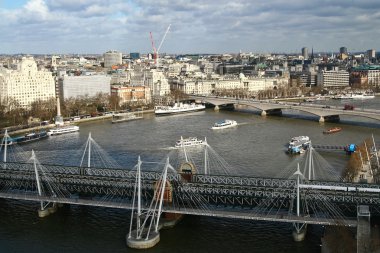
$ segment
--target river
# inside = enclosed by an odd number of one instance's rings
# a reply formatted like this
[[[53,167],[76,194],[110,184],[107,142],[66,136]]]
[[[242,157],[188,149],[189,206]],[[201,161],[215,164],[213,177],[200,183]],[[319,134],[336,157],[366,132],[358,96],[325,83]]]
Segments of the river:
[[[60,154],[61,163],[69,161],[76,164],[81,161],[71,161],[70,152],[84,145],[90,131],[95,141],[126,169],[135,166],[139,154],[143,160],[158,161],[164,158],[168,152],[165,147],[173,146],[180,137],[196,136],[200,138],[206,137],[210,146],[234,168],[236,174],[265,177],[276,177],[281,174],[285,167],[299,157],[286,155],[285,146],[292,136],[308,135],[315,144],[345,145],[351,143],[360,143],[373,134],[375,139],[380,141],[380,122],[364,118],[342,117],[340,123],[318,123],[318,117],[293,111],[284,111],[285,117],[270,116],[262,117],[251,109],[242,107],[235,111],[222,111],[216,112],[211,109],[201,112],[184,115],[157,117],[151,114],[145,115],[143,120],[112,124],[109,120],[80,124],[80,133],[49,137],[48,139],[21,146],[26,151],[35,150],[41,162],[49,163],[49,153]],[[142,252],[127,248],[125,239],[129,226],[129,211],[78,206],[65,206],[56,213],[44,219],[37,218],[38,203],[0,199],[0,244],[1,252],[123,252]],[[160,231],[161,239],[158,245],[145,252],[181,252],[185,253],[200,252],[300,252],[320,252],[320,239],[323,229],[319,226],[309,226],[306,240],[298,243],[294,242],[291,234],[292,228],[290,224],[188,216],[173,229]],[[349,158],[342,152],[319,152],[338,172],[343,169]],[[225,118],[236,120],[240,125],[234,128],[217,131],[209,129],[215,122]],[[380,98],[369,101],[352,101],[357,107],[380,108]],[[336,125],[342,128],[341,132],[330,135],[324,135],[322,130]],[[329,100],[330,105],[342,104],[346,102]]]

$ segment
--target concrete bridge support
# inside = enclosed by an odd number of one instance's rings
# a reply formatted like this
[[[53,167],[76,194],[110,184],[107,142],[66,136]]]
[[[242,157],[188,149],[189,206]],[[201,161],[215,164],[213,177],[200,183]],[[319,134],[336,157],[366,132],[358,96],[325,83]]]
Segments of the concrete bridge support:
[[[273,109],[269,110],[264,110],[261,112],[261,116],[265,116],[269,115],[267,116],[271,115],[280,116],[282,115],[282,110],[280,109]]]
[[[219,111],[220,109],[218,105],[217,104],[214,108],[214,111]]]
[[[369,253],[370,251],[371,232],[370,229],[370,215],[369,206],[364,206],[362,205],[357,207],[357,217],[358,221],[357,228],[357,253]]]
[[[319,122],[321,123],[328,122],[339,122],[340,120],[340,119],[339,115],[331,115],[329,116],[320,116]]]

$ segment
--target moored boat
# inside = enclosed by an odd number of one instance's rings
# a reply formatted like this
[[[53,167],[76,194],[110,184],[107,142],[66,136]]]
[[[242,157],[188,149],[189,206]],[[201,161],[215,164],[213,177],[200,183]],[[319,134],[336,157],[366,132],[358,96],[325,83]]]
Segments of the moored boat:
[[[375,96],[373,92],[358,92],[354,93],[351,95],[353,99],[370,99],[375,98]]]
[[[50,129],[47,133],[47,135],[51,136],[54,135],[58,135],[62,134],[75,132],[79,131],[79,126],[65,126],[63,127],[59,127],[52,129]]]
[[[8,145],[17,144],[21,144],[30,142],[35,141],[48,137],[48,136],[47,132],[43,130],[43,131],[38,132],[34,132],[27,134],[23,136],[17,137],[12,137],[8,143],[7,143]]]
[[[201,140],[196,137],[192,137],[184,138],[181,136],[181,139],[176,142],[175,146],[176,148],[185,147],[193,146],[204,145],[205,143],[205,141]]]
[[[136,114],[132,112],[128,112],[126,113],[122,113],[114,114],[112,117],[112,123],[118,123],[128,121],[134,120],[143,119],[143,117],[142,113]]]
[[[340,127],[334,127],[323,131],[324,134],[329,134],[338,132],[342,130]]]
[[[232,127],[237,126],[237,122],[235,120],[231,120],[225,119],[225,120],[218,122],[217,121],[211,129],[223,129]]]
[[[155,109],[155,114],[158,115],[166,115],[175,114],[186,113],[204,110],[206,108],[205,105],[201,104],[194,104],[196,103],[188,104],[180,103],[176,103],[172,106],[156,106]]]

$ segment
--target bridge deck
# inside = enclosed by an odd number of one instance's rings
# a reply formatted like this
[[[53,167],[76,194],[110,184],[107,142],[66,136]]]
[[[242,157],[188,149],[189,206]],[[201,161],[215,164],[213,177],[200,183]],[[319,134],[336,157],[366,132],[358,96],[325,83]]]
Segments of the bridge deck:
[[[259,214],[255,213],[250,210],[238,209],[240,210],[204,210],[200,212],[200,209],[184,208],[179,210],[168,207],[164,207],[163,212],[202,216],[240,219],[262,221],[294,223],[300,223],[322,225],[336,225],[353,227],[357,226],[357,220],[349,220],[339,221],[334,219],[315,217],[305,217],[286,214]],[[54,198],[34,195],[22,194],[0,193],[0,198],[22,200],[39,202],[43,201],[47,202],[80,205],[112,208],[132,210],[132,205],[129,203],[123,203],[107,202],[88,199],[72,198]]]

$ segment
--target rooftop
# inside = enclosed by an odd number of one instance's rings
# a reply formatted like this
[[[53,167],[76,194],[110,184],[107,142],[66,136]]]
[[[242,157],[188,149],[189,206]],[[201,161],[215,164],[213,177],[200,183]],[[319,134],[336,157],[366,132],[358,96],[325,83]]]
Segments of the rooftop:
[[[360,66],[353,68],[353,70],[380,70],[380,65],[360,65]]]

